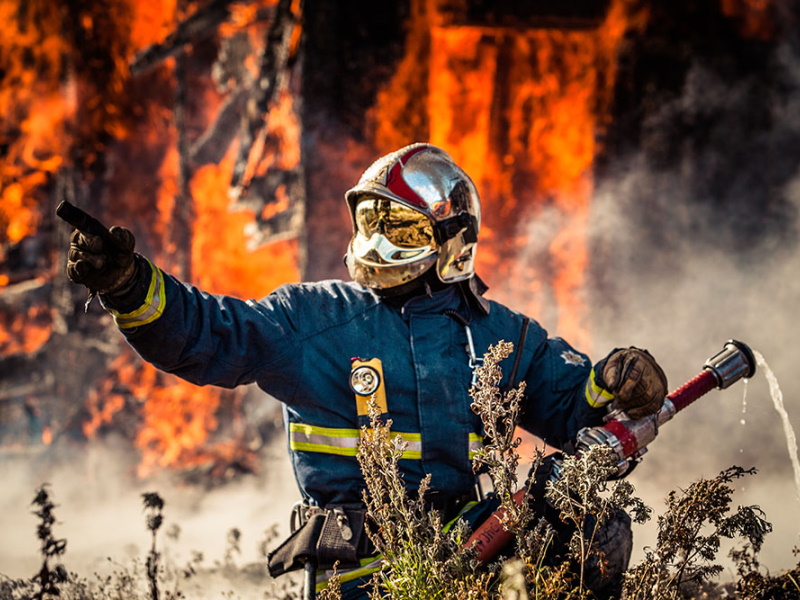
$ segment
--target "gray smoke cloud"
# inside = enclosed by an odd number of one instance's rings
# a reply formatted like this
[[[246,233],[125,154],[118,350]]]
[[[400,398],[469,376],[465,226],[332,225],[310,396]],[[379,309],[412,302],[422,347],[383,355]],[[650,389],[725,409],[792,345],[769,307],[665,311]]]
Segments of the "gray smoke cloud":
[[[758,96],[763,82],[752,78],[728,81],[699,63],[690,69],[682,95],[649,116],[647,142],[666,145],[682,154],[666,168],[642,153],[613,163],[599,182],[591,219],[595,250],[592,285],[587,288],[596,357],[614,347],[633,345],[650,349],[665,369],[673,390],[700,371],[706,358],[716,353],[727,339],[738,339],[762,354],[778,379],[792,426],[800,430],[800,384],[796,379],[798,326],[796,314],[800,301],[800,257],[797,240],[800,223],[800,96],[794,91]],[[739,480],[734,504],[760,505],[774,526],[760,558],[772,571],[796,565],[791,549],[800,543],[800,500],[782,422],[775,409],[763,371],[748,382],[710,393],[666,424],[641,465],[630,479],[658,513],[669,490],[683,488],[700,477],[711,477],[733,464],[759,469],[759,475]],[[800,82],[800,60],[788,44],[777,49],[770,78],[785,90],[797,90]],[[675,123],[699,119],[699,114],[711,115],[704,142],[676,139]],[[654,545],[654,522],[640,533],[636,546]],[[766,115],[763,127],[747,121],[751,114]]]
[[[165,501],[163,525],[158,534],[158,548],[165,562],[176,568],[184,567],[200,552],[203,556],[199,575],[180,584],[181,589],[196,598],[212,598],[233,590],[245,597],[261,597],[273,583],[260,575],[246,581],[220,577],[218,566],[224,563],[228,532],[234,529],[240,530],[240,552],[231,556],[238,567],[264,562],[260,546],[270,528],[276,527],[278,536],[288,536],[288,515],[299,494],[292,474],[285,442],[280,436],[260,452],[260,472],[213,488],[184,484],[175,473],[163,472],[152,478],[141,480],[132,475],[137,458],[128,441],[111,436],[101,441],[92,442],[72,453],[68,460],[38,462],[27,457],[0,460],[0,478],[3,482],[3,492],[0,496],[0,573],[13,578],[31,578],[41,566],[36,529],[39,520],[33,515],[31,502],[38,487],[46,482],[57,506],[54,512],[58,521],[52,530],[56,538],[67,540],[67,550],[61,561],[67,569],[89,579],[94,572],[108,573],[121,568],[130,571],[137,560],[140,570],[151,543],[151,535],[146,526],[141,494],[156,491]]]

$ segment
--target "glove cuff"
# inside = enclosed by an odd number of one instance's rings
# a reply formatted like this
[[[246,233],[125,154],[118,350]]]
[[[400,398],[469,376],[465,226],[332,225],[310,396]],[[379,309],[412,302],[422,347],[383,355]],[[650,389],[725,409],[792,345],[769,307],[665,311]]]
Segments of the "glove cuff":
[[[605,406],[614,400],[615,396],[608,388],[606,383],[603,378],[603,373],[608,357],[606,357],[594,365],[587,380],[584,394],[588,404],[593,408],[597,408]]]
[[[133,269],[131,274],[128,279],[122,286],[107,292],[101,292],[100,296],[105,306],[111,308],[125,312],[139,306],[142,302],[146,295],[149,270],[148,261],[138,254],[134,254]]]
[[[134,274],[124,288],[117,291],[113,294],[101,294],[100,298],[103,307],[111,313],[118,327],[124,330],[130,330],[149,323],[159,318],[163,312],[166,302],[164,276],[161,270],[141,255],[135,254],[136,267]]]

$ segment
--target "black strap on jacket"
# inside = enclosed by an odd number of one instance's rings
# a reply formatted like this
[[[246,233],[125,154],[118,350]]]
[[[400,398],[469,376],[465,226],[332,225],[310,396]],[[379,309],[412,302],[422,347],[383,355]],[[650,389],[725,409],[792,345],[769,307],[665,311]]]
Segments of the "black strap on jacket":
[[[517,344],[514,349],[515,351],[515,357],[511,373],[510,374],[506,385],[500,391],[505,394],[516,386],[517,375],[522,353],[525,343],[530,322],[530,317],[524,316],[520,336]]]

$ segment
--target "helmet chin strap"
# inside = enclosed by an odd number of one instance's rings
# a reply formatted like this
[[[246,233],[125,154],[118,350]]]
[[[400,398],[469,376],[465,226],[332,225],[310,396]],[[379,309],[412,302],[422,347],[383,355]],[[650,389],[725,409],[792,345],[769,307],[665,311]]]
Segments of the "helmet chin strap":
[[[389,288],[372,288],[372,291],[381,298],[402,304],[410,298],[422,295],[430,296],[435,292],[445,289],[452,284],[445,283],[440,280],[436,272],[436,265],[434,264],[431,268],[417,278],[403,284]]]

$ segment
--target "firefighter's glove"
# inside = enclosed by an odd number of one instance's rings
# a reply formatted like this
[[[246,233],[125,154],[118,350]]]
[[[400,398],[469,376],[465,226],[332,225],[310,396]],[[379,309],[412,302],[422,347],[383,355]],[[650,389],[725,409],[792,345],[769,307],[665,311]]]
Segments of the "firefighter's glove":
[[[668,383],[664,371],[646,350],[631,347],[627,349],[617,349],[607,356],[598,372],[602,381],[597,382],[613,395],[615,408],[622,410],[632,419],[639,419],[657,413],[660,409],[666,396]]]
[[[105,294],[118,293],[130,285],[136,271],[136,262],[134,253],[135,239],[133,235],[128,229],[114,226],[108,230],[109,236],[105,238],[75,230],[71,235],[67,261],[67,275],[73,282],[85,285],[90,291]]]

